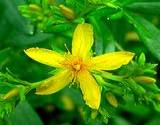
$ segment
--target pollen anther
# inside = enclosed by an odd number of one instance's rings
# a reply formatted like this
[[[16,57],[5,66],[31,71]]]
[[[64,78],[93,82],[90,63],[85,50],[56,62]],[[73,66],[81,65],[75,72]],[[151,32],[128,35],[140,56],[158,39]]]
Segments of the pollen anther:
[[[80,71],[81,67],[81,64],[75,64],[74,66],[73,64],[73,69],[77,70],[75,71]]]

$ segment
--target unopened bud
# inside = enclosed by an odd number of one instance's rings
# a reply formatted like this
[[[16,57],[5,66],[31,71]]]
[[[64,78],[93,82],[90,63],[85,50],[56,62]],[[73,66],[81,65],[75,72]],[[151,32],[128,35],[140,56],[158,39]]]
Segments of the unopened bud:
[[[64,108],[69,111],[73,110],[74,108],[74,104],[72,100],[69,96],[65,95],[63,96],[62,97],[62,103],[64,104]]]
[[[75,14],[73,10],[63,5],[58,6],[60,7],[60,10],[65,17],[70,20],[74,19],[75,18]]]
[[[135,42],[139,41],[139,38],[136,32],[128,32],[125,37],[125,41],[135,41]]]
[[[17,88],[15,88],[11,90],[6,94],[4,95],[3,99],[6,99],[4,100],[9,99],[13,97],[18,95],[19,91],[19,89]]]
[[[156,79],[152,78],[153,77],[143,76],[138,76],[134,78],[135,81],[141,83],[143,83],[152,84],[156,82]]]
[[[54,4],[55,2],[55,0],[48,0],[49,5],[50,4]]]
[[[110,92],[109,91],[106,95],[106,98],[109,103],[114,107],[118,107],[118,102],[115,96]]]
[[[98,113],[97,111],[92,111],[91,114],[91,118],[94,119],[97,117]]]
[[[30,4],[29,7],[30,10],[32,11],[36,11],[40,12],[42,10],[41,7],[37,6],[39,5],[34,4]]]
[[[157,94],[156,96],[156,100],[160,102],[160,94]]]

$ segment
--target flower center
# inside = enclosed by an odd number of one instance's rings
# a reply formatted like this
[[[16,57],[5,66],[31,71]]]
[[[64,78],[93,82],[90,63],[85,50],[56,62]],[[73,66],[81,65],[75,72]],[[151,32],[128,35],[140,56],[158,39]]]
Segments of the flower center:
[[[76,73],[77,73],[84,69],[85,65],[81,59],[75,59],[77,60],[72,60],[71,63],[70,67],[73,72]]]
[[[67,58],[63,64],[65,68],[66,68],[73,72],[74,75],[76,75],[80,72],[87,68],[87,66],[84,61],[80,58],[73,57],[75,58],[71,57],[69,58]]]
[[[76,64],[71,67],[76,71],[80,71],[82,66],[81,64]]]

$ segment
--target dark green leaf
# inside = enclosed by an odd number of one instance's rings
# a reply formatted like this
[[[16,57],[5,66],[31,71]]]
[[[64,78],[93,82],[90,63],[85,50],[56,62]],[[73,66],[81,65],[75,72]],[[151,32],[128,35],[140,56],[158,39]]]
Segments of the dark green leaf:
[[[9,31],[10,32],[12,28],[10,24],[8,24],[7,20],[4,18],[0,18],[0,28],[1,26],[0,31],[0,41],[2,41],[3,40],[4,41],[8,36]],[[0,7],[1,7],[1,6],[0,5]]]
[[[25,19],[21,17],[17,9],[17,4],[20,3],[14,0],[14,1],[5,0],[3,3],[4,7],[5,5],[5,9],[4,13],[5,17],[11,25],[20,31],[21,31],[25,33],[29,33],[30,32],[26,25],[27,24],[25,20],[23,20]]]
[[[106,52],[110,52],[115,50],[115,41],[109,29],[105,23],[101,20],[91,16],[90,19],[90,20],[94,27],[95,33],[95,51],[97,54],[101,54]]]
[[[160,60],[160,31],[155,26],[145,19],[141,17],[131,13],[126,13],[126,17],[127,17],[131,24],[133,24],[133,25],[137,31],[142,41],[149,51],[159,60]]]
[[[46,33],[38,32],[33,35],[28,35],[17,32],[14,32],[11,37],[10,41],[12,42],[17,46],[22,46],[31,44],[36,43],[42,42],[46,40],[47,40],[53,36],[54,35]]]
[[[78,13],[84,9],[85,5],[85,0],[78,0],[80,1],[72,0],[66,0],[66,5],[71,8],[75,10],[73,11],[76,11]]]
[[[159,93],[160,91],[160,90],[156,84],[141,84],[143,87],[149,91],[156,92],[154,93]]]
[[[10,48],[5,48],[7,49],[0,50],[0,69],[1,67],[4,63],[6,63],[6,62],[9,58],[10,52]]]
[[[137,2],[130,4],[126,6],[126,8],[135,12],[137,12],[149,14],[155,14],[153,15],[158,14],[160,14],[160,2]]]
[[[97,9],[93,9],[95,10],[89,14],[89,16],[93,16],[97,18],[103,17],[107,17],[105,18],[109,17],[114,14],[118,12],[119,10],[120,9],[115,9],[107,7],[101,6],[103,7],[98,7]]]
[[[20,104],[18,104],[16,108],[11,115],[10,120],[11,118],[12,125],[43,125],[42,121],[40,119],[36,113],[32,108],[27,102],[20,102]]]

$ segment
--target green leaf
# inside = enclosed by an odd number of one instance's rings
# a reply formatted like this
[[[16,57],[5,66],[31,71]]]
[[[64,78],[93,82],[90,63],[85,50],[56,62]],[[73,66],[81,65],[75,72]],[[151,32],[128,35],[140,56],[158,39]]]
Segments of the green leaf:
[[[159,87],[155,84],[140,84],[147,90],[155,93],[159,93],[160,91]]]
[[[103,5],[113,8],[117,9],[118,8],[119,8],[118,4],[117,6],[115,2],[116,1],[118,0],[87,0],[92,4],[99,5]]]
[[[145,54],[143,53],[142,52],[138,59],[138,61],[139,65],[143,66],[145,64],[146,60]]]
[[[90,20],[91,22],[94,27],[95,33],[95,50],[96,54],[101,54],[106,52],[110,52],[115,50],[115,41],[112,35],[112,34],[109,29],[105,23],[106,22],[101,21],[101,20],[96,18],[92,16],[91,15]]]
[[[0,63],[6,59],[6,58],[10,53],[10,48],[5,48],[7,49],[0,50]]]
[[[153,15],[157,14],[155,15],[160,14],[160,2],[136,2],[131,4],[130,4],[126,6],[126,8],[132,11],[142,13],[151,14],[155,14]]]
[[[126,81],[127,86],[131,88],[133,92],[137,95],[142,95],[146,93],[146,90],[141,86],[134,81],[135,80],[130,79],[128,81],[127,79],[127,83]]]
[[[115,9],[107,7],[102,6],[101,8],[101,6],[99,7],[98,8],[93,10],[89,15],[89,16],[93,16],[97,18],[106,17],[107,18],[108,16],[108,18],[114,14],[116,14],[116,13],[121,11],[119,9]]]
[[[0,119],[0,125],[6,125],[6,122],[2,119]]]
[[[22,1],[18,0],[19,1],[13,0],[14,1],[6,0],[2,2],[3,6],[5,6],[5,10],[4,13],[5,17],[10,24],[15,28],[22,32],[27,33],[29,33],[30,32],[26,25],[27,23],[24,18],[23,19],[21,15],[20,17],[20,15],[17,8],[18,4],[22,3],[23,0]]]
[[[4,18],[3,18],[3,15],[0,15],[1,16],[2,16],[1,18],[0,16],[0,28],[1,26],[0,31],[0,41],[5,41],[6,37],[7,39],[8,34],[11,30],[12,28],[10,24],[8,24],[7,20]],[[0,7],[1,9],[1,5]]]
[[[160,60],[160,31],[155,26],[145,19],[144,18],[132,13],[129,13],[129,12],[125,14],[131,24],[133,24],[133,25],[137,31],[139,36],[144,44],[147,48],[153,55],[154,56],[159,60]]]
[[[9,59],[9,57],[11,49],[9,48],[5,48],[7,49],[0,50],[0,69]]]
[[[113,121],[115,125],[131,125],[131,123],[124,118],[122,117],[114,117]]]
[[[138,117],[144,117],[148,115],[149,115],[149,114],[151,111],[149,108],[144,105],[140,104],[136,104],[136,106],[133,101],[129,101],[128,99],[128,103],[127,103],[123,105],[121,105],[121,108],[127,112],[131,113]]]
[[[85,0],[78,0],[80,1],[72,0],[66,0],[66,5],[71,8],[75,10],[73,11],[76,11],[78,13],[82,11],[84,9],[85,5]]]
[[[12,125],[43,125],[42,121],[40,119],[36,113],[32,108],[27,102],[20,102],[17,106],[16,108],[11,115],[10,118]]]
[[[9,115],[12,111],[15,105],[15,101],[11,100],[5,100],[3,99],[4,95],[2,94],[0,94],[0,118],[3,118]],[[1,125],[1,124],[0,123],[0,125]]]
[[[33,35],[28,35],[17,32],[13,32],[13,33],[10,37],[10,41],[16,45],[19,46],[23,46],[36,43],[42,42],[51,38],[53,35],[48,33],[38,32]]]
[[[13,88],[13,85],[8,83],[2,83],[1,81],[0,86],[0,94],[4,94],[8,92],[9,90]]]

